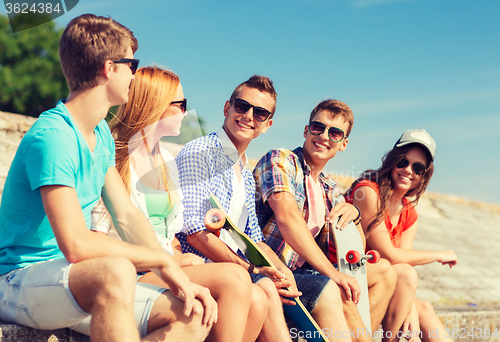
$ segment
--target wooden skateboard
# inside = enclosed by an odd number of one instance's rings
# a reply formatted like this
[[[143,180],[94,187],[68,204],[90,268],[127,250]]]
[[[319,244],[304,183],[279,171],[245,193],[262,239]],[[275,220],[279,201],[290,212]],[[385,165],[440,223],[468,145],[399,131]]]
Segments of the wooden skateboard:
[[[272,262],[257,244],[246,234],[242,231],[233,223],[224,210],[215,196],[211,193],[210,202],[214,209],[209,210],[206,214],[205,219],[205,227],[216,234],[221,229],[226,229],[238,246],[238,247],[251,263],[258,267],[267,266],[277,269]],[[305,339],[310,342],[321,342],[328,341],[321,329],[298,298],[287,298],[296,302],[296,305],[284,305],[284,310],[293,321],[299,330],[302,332]]]
[[[361,290],[361,293],[357,307],[366,329],[371,332],[370,306],[369,304],[367,278],[366,262],[374,263],[379,261],[380,255],[377,251],[371,250],[365,256],[362,239],[355,224],[351,222],[342,230],[335,228],[336,222],[331,227],[333,234],[335,243],[338,265],[338,270],[343,273],[356,277]]]

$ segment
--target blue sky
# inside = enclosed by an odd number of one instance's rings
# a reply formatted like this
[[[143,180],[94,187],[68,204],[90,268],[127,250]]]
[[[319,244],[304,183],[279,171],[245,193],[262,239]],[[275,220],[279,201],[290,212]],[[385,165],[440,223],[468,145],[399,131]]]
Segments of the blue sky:
[[[354,111],[355,123],[346,151],[338,154],[327,166],[327,170],[356,176],[365,169],[379,167],[382,157],[406,129],[425,128],[437,142],[435,173],[428,190],[490,202],[500,203],[500,171],[500,2],[496,0],[273,0],[235,1],[172,0],[152,1],[81,0],[74,9],[56,21],[63,28],[73,17],[87,12],[99,15],[109,15],[131,29],[139,40],[139,49],[136,55],[144,66],[153,63],[171,68],[180,76],[189,105],[206,123],[207,131],[217,130],[223,120],[222,110],[224,103],[236,85],[257,73],[272,78],[279,96],[273,128],[253,142],[246,153],[252,158],[258,158],[269,149],[280,147],[293,148],[302,144],[302,133],[311,109],[321,100],[333,98],[345,101]]]

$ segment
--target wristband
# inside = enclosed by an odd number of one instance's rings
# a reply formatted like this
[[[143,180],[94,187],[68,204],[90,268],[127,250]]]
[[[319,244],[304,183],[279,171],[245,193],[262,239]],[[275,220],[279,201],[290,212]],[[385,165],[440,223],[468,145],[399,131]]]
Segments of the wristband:
[[[251,263],[250,263],[248,268],[248,272],[251,274],[255,273],[254,272],[255,265],[254,265]]]
[[[361,222],[360,210],[359,209],[357,206],[353,205],[356,209],[358,211],[358,215],[353,221],[354,224],[357,225]]]

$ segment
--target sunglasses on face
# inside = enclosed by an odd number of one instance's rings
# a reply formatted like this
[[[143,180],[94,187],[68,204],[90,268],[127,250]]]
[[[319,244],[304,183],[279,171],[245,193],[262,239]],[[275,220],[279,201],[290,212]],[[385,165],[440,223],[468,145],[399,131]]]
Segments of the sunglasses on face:
[[[236,98],[234,100],[233,106],[236,112],[240,114],[244,114],[248,112],[252,107],[253,109],[253,117],[256,121],[263,122],[272,114],[269,110],[266,109],[261,107],[255,106],[242,99]]]
[[[179,101],[172,101],[171,104],[180,104],[179,108],[181,109],[182,113],[185,113],[187,109],[187,100],[185,97],[183,100]]]
[[[426,171],[426,167],[423,163],[419,162],[411,163],[410,162],[407,158],[403,156],[396,166],[397,168],[401,169],[405,168],[409,165],[411,164],[411,167],[413,171],[417,175],[421,175]]]
[[[328,130],[328,135],[330,139],[334,142],[339,142],[343,140],[345,136],[345,134],[340,128],[334,127],[329,127]],[[321,135],[327,127],[326,125],[318,121],[311,121],[308,127],[309,131],[312,135]]]
[[[139,64],[139,60],[137,59],[122,58],[116,61],[113,61],[113,63],[118,63],[118,64],[122,63],[123,64],[128,64],[128,65],[132,72],[132,74],[135,74]]]

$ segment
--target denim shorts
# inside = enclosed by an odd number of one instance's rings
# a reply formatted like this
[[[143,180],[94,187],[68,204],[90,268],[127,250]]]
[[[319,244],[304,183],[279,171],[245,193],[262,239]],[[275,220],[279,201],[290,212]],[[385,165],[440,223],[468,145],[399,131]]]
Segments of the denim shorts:
[[[68,280],[72,264],[68,263],[65,258],[41,262],[24,268],[14,270],[6,274],[0,276],[0,319],[6,322],[15,323],[38,329],[49,330],[58,329],[67,327],[90,336],[90,314],[84,311],[79,305],[70,290]],[[149,317],[154,302],[166,289],[154,285],[138,283],[136,286],[134,308],[134,314],[141,337],[146,336]]]
[[[321,297],[330,279],[329,277],[325,276],[314,270],[308,269],[298,269],[293,271],[292,270],[298,290],[303,293],[299,298],[309,312],[313,310]],[[251,274],[252,282],[256,284],[264,278],[267,277],[260,274]]]

